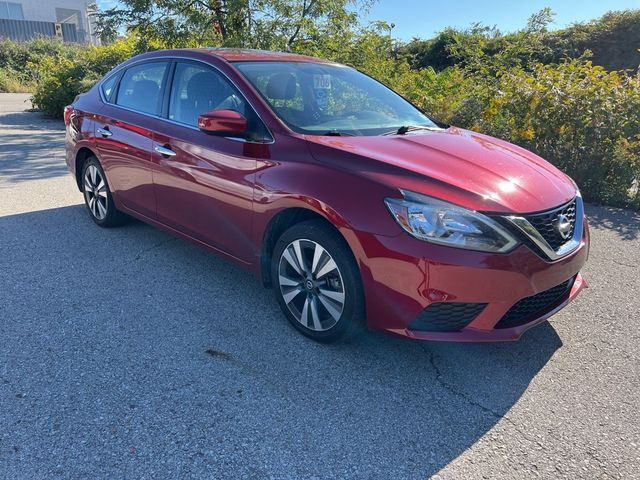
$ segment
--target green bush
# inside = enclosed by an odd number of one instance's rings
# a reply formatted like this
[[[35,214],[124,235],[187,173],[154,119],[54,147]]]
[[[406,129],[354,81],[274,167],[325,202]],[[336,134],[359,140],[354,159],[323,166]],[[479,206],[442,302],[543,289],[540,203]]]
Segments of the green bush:
[[[7,69],[0,68],[0,93],[23,93],[30,92],[33,87],[32,85],[28,85],[22,82],[17,72]]]
[[[70,55],[66,52],[62,52],[56,55],[44,57],[36,67],[38,74],[38,82],[34,91],[33,102],[36,107],[44,111],[47,115],[60,117],[65,106],[71,103],[77,95],[88,90],[102,77],[114,67],[136,53],[133,41],[129,40],[120,40],[110,45],[98,47],[87,47]]]
[[[593,55],[592,60],[594,64],[602,66],[608,70],[638,69],[640,65],[640,10],[626,10],[618,12],[610,12],[598,19],[585,23],[580,23],[558,31],[550,32],[544,36],[543,43],[548,49],[548,56],[540,59],[544,63],[558,62],[566,58],[579,58],[586,50],[591,51]]]
[[[19,91],[32,91],[39,79],[41,64],[47,58],[73,57],[79,55],[82,50],[78,45],[64,43],[54,39],[40,38],[25,42],[17,42],[6,39],[0,39],[0,71],[5,71],[5,75],[13,79],[14,85]]]
[[[453,123],[513,142],[542,156],[574,178],[580,187],[586,200],[616,205],[638,204],[640,197],[634,187],[640,178],[640,76],[631,76],[618,72],[609,72],[587,61],[577,59],[555,66],[538,64],[531,73],[517,68],[506,72],[496,79],[474,78],[470,84],[474,86],[453,116]]]
[[[503,33],[494,28],[483,26],[479,24],[465,30],[447,28],[431,40],[415,39],[401,47],[401,52],[409,61],[412,67],[418,69],[432,67],[438,71],[453,66],[466,66],[473,63],[482,55],[484,63],[502,62],[506,53],[511,62],[517,62],[524,66],[537,63],[557,64],[567,59],[580,58],[588,51],[592,53],[593,62],[610,70],[637,70],[640,64],[640,10],[628,10],[608,13],[598,19],[584,23],[578,23],[557,31],[548,31],[547,27],[554,15],[550,10],[546,9],[531,17],[527,26],[521,31],[510,33]]]

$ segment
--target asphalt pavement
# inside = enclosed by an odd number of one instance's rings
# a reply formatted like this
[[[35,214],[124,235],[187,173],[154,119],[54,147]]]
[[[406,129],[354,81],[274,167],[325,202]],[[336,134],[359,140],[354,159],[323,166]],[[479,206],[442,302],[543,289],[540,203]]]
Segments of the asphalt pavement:
[[[640,214],[589,205],[593,245],[584,275],[591,285],[574,303],[514,343],[482,344],[417,343],[370,332],[347,344],[319,345],[299,335],[284,319],[271,293],[249,274],[192,245],[136,221],[116,229],[99,229],[90,219],[64,163],[62,123],[28,111],[27,95],[0,94],[0,479],[137,479],[186,478],[272,479],[579,478],[639,478],[640,466]]]

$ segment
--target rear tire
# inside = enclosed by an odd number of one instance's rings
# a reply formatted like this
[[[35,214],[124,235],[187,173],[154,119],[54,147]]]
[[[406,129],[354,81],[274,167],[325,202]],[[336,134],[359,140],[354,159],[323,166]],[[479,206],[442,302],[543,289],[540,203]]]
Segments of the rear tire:
[[[364,292],[357,264],[346,242],[340,234],[320,220],[311,220],[297,224],[285,231],[276,243],[271,262],[271,276],[276,298],[283,312],[293,326],[304,335],[318,342],[335,342],[362,332],[365,322]]]
[[[106,228],[114,227],[122,224],[126,218],[126,215],[116,209],[108,182],[105,174],[96,156],[86,158],[82,172],[82,189],[87,210],[95,223],[100,226]]]

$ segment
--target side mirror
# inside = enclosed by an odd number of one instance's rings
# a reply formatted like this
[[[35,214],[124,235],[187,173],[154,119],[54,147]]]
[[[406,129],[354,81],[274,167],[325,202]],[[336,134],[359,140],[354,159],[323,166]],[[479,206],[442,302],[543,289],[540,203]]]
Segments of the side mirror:
[[[243,115],[236,111],[230,110],[212,110],[201,114],[198,118],[198,126],[200,130],[213,133],[225,134],[230,136],[237,135],[241,135],[246,132],[248,127],[247,120]]]

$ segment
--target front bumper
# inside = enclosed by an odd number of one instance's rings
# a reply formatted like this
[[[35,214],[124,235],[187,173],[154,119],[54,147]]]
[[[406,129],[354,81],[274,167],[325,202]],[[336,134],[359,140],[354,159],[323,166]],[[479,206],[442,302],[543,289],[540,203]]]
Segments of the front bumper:
[[[543,322],[566,306],[588,285],[581,275],[578,274],[569,292],[560,299],[541,311],[541,313],[530,319],[525,323],[514,327],[501,329],[495,328],[490,330],[473,328],[471,325],[457,332],[433,332],[417,331],[409,329],[405,329],[398,331],[392,329],[387,331],[391,333],[400,335],[419,340],[473,342],[515,341],[527,330]]]
[[[545,260],[524,244],[507,254],[489,254],[429,244],[403,234],[392,238],[366,234],[359,235],[360,251],[359,260],[365,291],[369,327],[412,339],[469,342],[506,341],[516,340],[528,329],[541,323],[571,302],[587,284],[579,272],[587,260],[589,248],[589,233],[585,218],[582,239],[578,248],[566,256],[554,261]],[[437,303],[484,304],[480,312],[463,328],[452,331],[427,331],[412,329],[412,323],[430,306]],[[557,287],[564,282],[573,282],[562,294],[530,315],[505,327],[500,321],[520,301]]]

